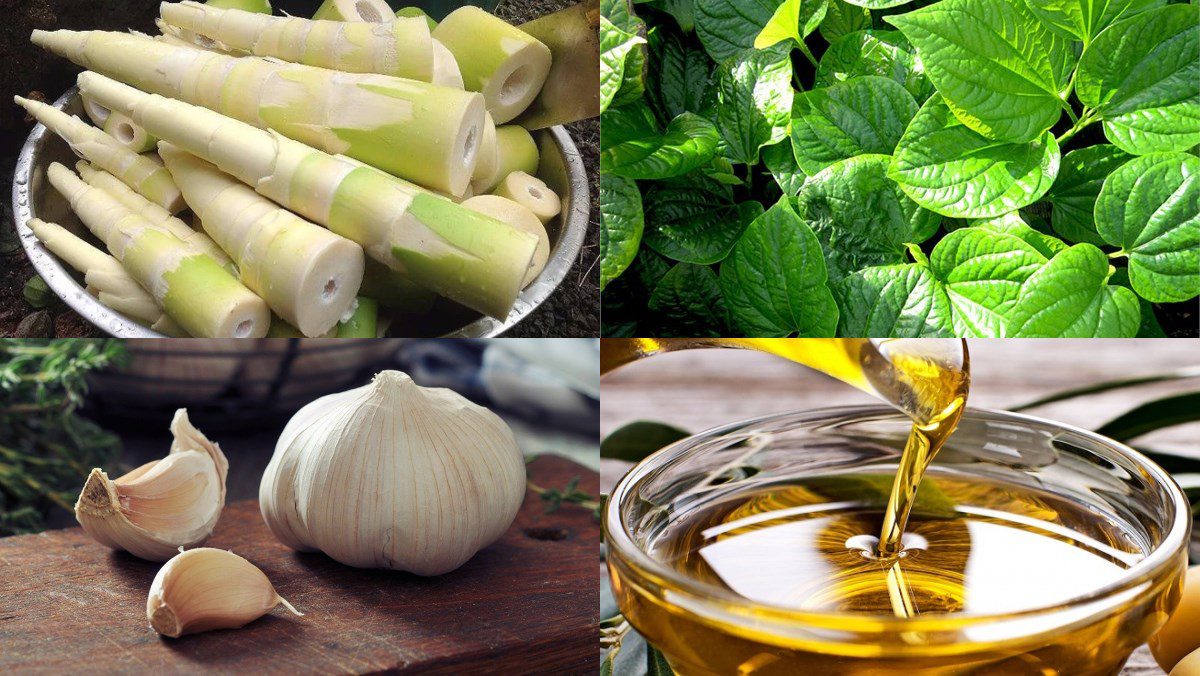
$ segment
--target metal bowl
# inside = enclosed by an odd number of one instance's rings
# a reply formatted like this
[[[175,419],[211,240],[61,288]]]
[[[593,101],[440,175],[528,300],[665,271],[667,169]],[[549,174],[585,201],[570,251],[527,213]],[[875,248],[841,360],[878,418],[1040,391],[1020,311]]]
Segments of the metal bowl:
[[[540,178],[563,198],[563,214],[546,225],[553,245],[548,264],[540,277],[521,293],[510,315],[504,320],[487,317],[441,298],[427,317],[395,323],[406,328],[409,337],[449,336],[460,337],[493,337],[501,335],[527,317],[557,289],[577,260],[584,241],[589,221],[590,204],[588,176],[577,147],[563,126],[533,133],[541,152]],[[74,167],[76,158],[66,143],[39,124],[32,131],[18,158],[13,185],[13,203],[16,229],[23,247],[37,272],[67,305],[109,335],[122,338],[158,338],[163,336],[106,307],[88,293],[80,282],[82,276],[62,264],[44,248],[27,225],[33,217],[57,223],[80,234],[87,233],[61,197],[48,186],[46,170],[55,161]],[[71,114],[82,115],[82,108],[76,89],[71,89],[53,105]]]

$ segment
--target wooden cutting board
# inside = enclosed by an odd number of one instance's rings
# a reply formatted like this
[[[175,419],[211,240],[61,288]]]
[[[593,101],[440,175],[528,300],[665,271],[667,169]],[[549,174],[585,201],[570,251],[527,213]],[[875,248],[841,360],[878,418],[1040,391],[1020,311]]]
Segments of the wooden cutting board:
[[[450,574],[430,579],[391,571],[352,569],[318,553],[297,553],[278,542],[267,530],[254,500],[228,504],[207,546],[229,549],[260,566],[283,596],[306,615],[298,618],[281,609],[241,629],[211,632],[174,639],[162,639],[149,628],[144,608],[149,587],[160,565],[97,544],[78,528],[0,539],[0,673],[130,672],[355,673],[388,671],[434,673],[596,673],[599,600],[595,572],[600,526],[590,511],[571,505],[546,515],[543,501],[529,492],[516,521],[502,539]],[[597,495],[598,475],[574,463],[544,455],[528,465],[533,482],[545,487],[562,487],[574,477],[581,477],[580,489]]]

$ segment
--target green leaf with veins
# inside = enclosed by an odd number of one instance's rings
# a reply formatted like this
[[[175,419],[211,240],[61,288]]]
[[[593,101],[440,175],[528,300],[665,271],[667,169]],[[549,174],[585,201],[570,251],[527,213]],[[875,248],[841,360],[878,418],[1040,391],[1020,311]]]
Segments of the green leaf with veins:
[[[1017,237],[1033,247],[1047,259],[1068,248],[1068,245],[1058,238],[1040,232],[1029,225],[1017,211],[990,219],[981,219],[973,222],[972,227],[981,228],[997,233]]]
[[[644,40],[631,48],[625,59],[622,81],[616,94],[605,108],[624,105],[640,99],[644,93],[646,50]],[[624,32],[635,36],[644,37],[646,33],[646,24],[634,14],[630,0],[602,0],[601,5],[602,15]]]
[[[1132,287],[1142,297],[1153,302],[1181,302],[1200,296],[1200,157],[1182,153],[1154,153],[1132,159],[1111,173],[1104,182],[1095,204],[1095,220],[1098,233],[1109,243],[1118,247],[1129,256],[1129,276]]]
[[[601,443],[600,452],[601,457],[622,460],[629,462],[638,462],[655,452],[690,435],[686,430],[663,423],[645,420],[640,420],[622,426],[605,437]]]
[[[600,80],[601,112],[606,111],[617,96],[625,80],[625,74],[630,54],[636,47],[645,42],[644,38],[624,31],[602,16],[600,20],[600,41],[601,45]]]
[[[664,337],[719,337],[727,334],[725,319],[725,304],[716,274],[710,266],[685,263],[678,263],[659,282],[648,302],[648,309],[654,316],[655,325],[659,327],[654,335]]]
[[[918,204],[946,216],[966,218],[988,218],[1010,212],[1033,203],[1049,190],[1058,172],[1060,158],[1058,145],[1053,135],[1046,131],[1038,141],[1030,143],[1008,143],[991,140],[970,129],[954,116],[938,94],[930,98],[913,119],[897,146],[888,174]]]
[[[752,222],[721,266],[719,279],[730,318],[739,335],[750,337],[778,337],[792,335],[803,337],[830,337],[835,335],[839,310],[827,283],[826,269],[820,244],[811,230],[793,210],[785,198]]]
[[[930,258],[930,268],[944,289],[951,307],[954,335],[966,337],[997,337],[1006,335],[1007,315],[1017,303],[1025,282],[1047,263],[1047,259],[1039,250],[1019,237],[995,232],[986,228],[968,227],[949,234],[936,245]]]
[[[765,147],[762,151],[763,163],[771,173],[782,193],[789,196],[794,196],[798,194],[806,179],[806,175],[797,166],[790,139],[786,139],[776,144]]]
[[[602,139],[601,164],[602,171],[633,179],[660,179],[683,175],[709,162],[716,154],[719,134],[711,122],[692,113],[683,113],[672,120],[664,134],[659,134],[653,113],[643,102],[609,110],[602,117],[601,133]]]
[[[1067,38],[1087,43],[1109,25],[1119,18],[1126,18],[1136,13],[1165,4],[1165,0],[1025,0],[1032,12],[1047,26]]]
[[[1096,231],[1094,216],[1095,202],[1105,178],[1114,170],[1133,157],[1113,145],[1104,144],[1077,149],[1063,156],[1059,172],[1046,197],[1052,208],[1051,223],[1055,232],[1070,242],[1084,242],[1099,245],[1104,242]]]
[[[783,0],[775,10],[771,17],[755,38],[752,46],[757,49],[764,49],[785,40],[794,40],[796,44],[803,47],[804,38],[816,30],[826,16],[829,0]],[[792,45],[787,45],[789,51]]]
[[[954,114],[969,128],[990,139],[1012,143],[1029,143],[1040,139],[1060,118],[1064,104],[1060,93],[1065,91],[1075,60],[1070,42],[1045,27],[1021,0],[943,0],[935,4],[900,15],[887,17],[887,21],[901,30],[916,48],[928,75]]]
[[[921,263],[867,268],[849,275],[836,284],[833,289],[841,309],[839,335],[848,337],[895,338],[951,337],[955,335],[951,319],[951,309],[948,298],[928,267]]]
[[[734,203],[727,195],[727,187],[708,181],[684,185],[661,184],[652,187],[645,197],[646,226],[645,243],[658,252],[674,260],[699,264],[713,264],[725,258],[748,224],[762,212],[762,205],[753,201]]]
[[[797,165],[808,175],[813,175],[834,162],[861,154],[891,154],[918,109],[914,98],[896,81],[876,76],[855,78],[823,88],[796,94],[792,108],[791,137]]]
[[[923,66],[917,57],[915,50],[901,32],[892,30],[866,30],[846,35],[832,43],[821,57],[815,80],[815,86],[827,86],[861,76],[875,75],[891,79],[902,85],[919,102],[925,101],[933,92],[933,85],[925,75]]]
[[[819,27],[820,34],[828,43],[833,43],[845,35],[871,28],[871,16],[869,10],[863,7],[853,5],[843,0],[829,0],[826,14]]]
[[[758,34],[771,19],[780,4],[780,0],[694,0],[696,33],[701,43],[715,62],[720,63],[752,47]]]
[[[1168,337],[1159,323],[1155,314],[1153,304],[1139,296],[1140,316],[1140,323],[1136,338],[1164,338]],[[1130,282],[1127,268],[1118,268],[1109,279],[1110,284],[1127,288],[1133,290]]]
[[[602,174],[600,184],[601,227],[600,231],[601,269],[601,291],[612,280],[620,276],[634,260],[641,243],[644,225],[642,202],[638,186],[633,180],[610,174]]]
[[[859,155],[833,164],[808,179],[796,200],[796,211],[811,228],[824,246],[829,278],[835,280],[864,267],[904,262],[907,250],[906,244],[920,244],[936,232],[940,218],[911,201],[886,175],[889,158],[885,155]]]
[[[670,15],[675,21],[679,28],[685,32],[691,32],[694,28],[695,24],[694,7],[694,0],[657,0],[648,4]]]
[[[717,123],[726,145],[725,155],[733,161],[753,166],[758,163],[760,147],[778,142],[786,137],[794,93],[791,85],[792,69],[786,50],[773,48],[766,50],[748,50],[722,63],[717,70]]]
[[[1076,90],[1081,101],[1103,117],[1106,137],[1125,152],[1139,155],[1160,151],[1184,151],[1200,143],[1200,42],[1200,12],[1194,6],[1174,4],[1143,12],[1116,23],[1099,35],[1086,49],[1081,57],[1077,77]]]
[[[1097,247],[1087,244],[1078,244],[1057,255],[1028,279],[1010,314],[1008,335],[1012,337],[1050,337],[1073,338],[1130,337],[1137,335],[1140,323],[1140,311],[1137,296],[1127,288],[1107,284],[1111,271],[1107,256]]]
[[[713,66],[705,52],[681,38],[673,31],[660,32],[656,40],[652,41],[650,50],[651,62],[648,79],[647,97],[662,119],[669,120],[685,112],[701,114],[705,93],[709,86]]]

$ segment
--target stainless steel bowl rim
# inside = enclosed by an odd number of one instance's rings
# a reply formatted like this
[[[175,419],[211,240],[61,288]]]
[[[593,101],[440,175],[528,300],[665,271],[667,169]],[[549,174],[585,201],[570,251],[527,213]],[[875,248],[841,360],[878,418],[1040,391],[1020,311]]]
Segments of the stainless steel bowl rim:
[[[449,334],[454,337],[486,338],[502,335],[523,320],[548,299],[562,283],[579,258],[590,220],[590,192],[587,172],[577,147],[565,128],[560,126],[546,129],[561,152],[570,186],[559,239],[542,274],[520,294],[512,311],[505,320],[483,317]],[[18,157],[13,181],[12,200],[16,231],[23,247],[35,270],[45,281],[48,287],[74,311],[109,335],[121,338],[164,338],[162,334],[140,325],[103,305],[83,288],[68,269],[42,245],[28,226],[28,221],[34,218],[32,189],[37,147],[48,130],[39,123],[32,131]],[[55,108],[64,109],[78,93],[73,87],[54,103]]]

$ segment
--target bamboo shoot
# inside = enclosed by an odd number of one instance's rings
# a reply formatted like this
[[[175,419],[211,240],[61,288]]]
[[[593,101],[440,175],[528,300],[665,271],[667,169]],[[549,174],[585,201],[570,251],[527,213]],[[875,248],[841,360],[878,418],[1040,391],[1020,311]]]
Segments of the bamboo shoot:
[[[539,166],[540,156],[537,144],[527,130],[517,125],[507,125],[496,128],[494,137],[497,160],[491,172],[485,173],[478,169],[472,180],[472,184],[477,194],[486,194],[494,190],[505,177],[514,172],[521,171],[536,176]],[[486,148],[486,128],[485,130],[485,146],[480,149],[482,153]],[[479,164],[484,164],[484,158],[480,157]]]
[[[494,195],[482,195],[467,200],[462,203],[464,207],[498,219],[520,230],[538,237],[539,245],[523,282],[523,287],[528,287],[540,275],[547,265],[551,248],[551,244],[547,230],[539,218],[526,207],[512,200]]]
[[[153,150],[159,141],[149,134],[142,128],[133,123],[128,117],[122,114],[115,114],[109,113],[103,127],[104,132],[115,139],[124,146],[135,153],[144,153]]]
[[[312,17],[316,20],[374,23],[387,23],[395,20],[396,16],[386,2],[382,0],[326,0]]]
[[[524,172],[517,171],[508,175],[493,192],[492,194],[512,200],[529,209],[545,224],[560,214],[562,209],[561,198],[541,180]]]

